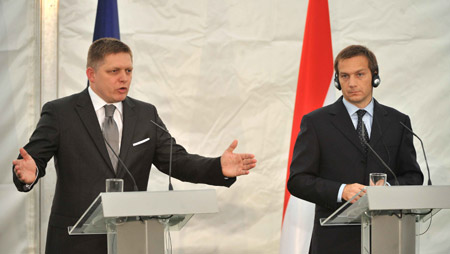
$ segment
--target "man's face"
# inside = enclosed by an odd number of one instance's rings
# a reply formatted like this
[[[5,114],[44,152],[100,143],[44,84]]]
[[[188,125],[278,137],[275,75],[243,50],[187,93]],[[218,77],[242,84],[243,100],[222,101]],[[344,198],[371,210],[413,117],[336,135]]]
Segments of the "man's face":
[[[88,67],[86,71],[92,90],[103,99],[106,103],[113,103],[123,101],[127,96],[132,78],[132,72],[133,66],[130,54],[126,53],[117,53],[115,54],[109,54],[105,56],[103,62],[100,62],[96,68]]]
[[[373,89],[372,84],[372,76],[371,72],[369,68],[368,61],[367,57],[363,56],[356,56],[351,58],[340,60],[338,64],[339,76],[339,81],[341,85],[343,95],[345,99],[351,103],[359,108],[363,108],[367,106],[370,102],[372,98],[372,93]]]

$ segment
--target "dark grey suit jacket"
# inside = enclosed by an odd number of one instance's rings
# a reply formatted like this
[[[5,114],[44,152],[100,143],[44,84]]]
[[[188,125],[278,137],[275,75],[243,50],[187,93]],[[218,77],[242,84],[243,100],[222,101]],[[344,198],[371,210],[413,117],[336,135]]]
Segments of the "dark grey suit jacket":
[[[288,183],[288,189],[292,195],[316,204],[314,226],[310,249],[310,253],[360,253],[360,226],[332,227],[320,227],[319,218],[326,218],[343,203],[337,202],[338,192],[341,184],[359,183],[369,186],[369,172],[383,172],[388,174],[388,182],[394,183],[393,175],[388,171],[370,151],[366,157],[351,119],[342,101],[342,97],[333,104],[314,111],[304,116],[301,123],[301,130],[295,144]],[[412,135],[401,126],[400,121],[409,127],[411,126],[409,117],[392,108],[380,104],[375,100],[371,137],[369,143],[396,174],[401,185],[421,185],[423,181],[423,175],[416,160],[416,154],[413,142]]]
[[[44,176],[47,163],[53,156],[57,175],[56,188],[50,215],[47,239],[46,253],[106,253],[106,239],[105,235],[85,236],[68,236],[67,227],[73,225],[88,207],[98,194],[105,191],[105,180],[109,178],[124,178],[124,191],[133,191],[132,181],[120,165],[116,176],[106,149],[101,130],[87,88],[84,92],[49,102],[44,105],[38,125],[25,148],[35,161],[39,170],[38,179]],[[120,156],[134,177],[140,191],[146,191],[151,165],[153,164],[164,173],[168,173],[170,140],[170,135],[155,126],[150,120],[164,126],[153,105],[127,97],[123,102],[123,126]],[[203,183],[224,186],[229,186],[234,183],[235,178],[225,179],[221,170],[220,158],[208,158],[196,155],[188,154],[184,148],[174,142],[173,153],[172,175],[178,179],[195,183]],[[16,177],[13,172],[13,179],[18,191],[29,191]],[[149,138],[147,142],[134,146],[133,143]]]

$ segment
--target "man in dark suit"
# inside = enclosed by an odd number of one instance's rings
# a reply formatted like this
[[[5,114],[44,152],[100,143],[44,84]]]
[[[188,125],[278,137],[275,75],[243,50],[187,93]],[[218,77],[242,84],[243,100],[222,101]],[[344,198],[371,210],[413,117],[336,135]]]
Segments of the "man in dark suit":
[[[74,225],[98,194],[105,191],[105,180],[109,178],[123,178],[125,191],[133,191],[133,185],[130,177],[114,156],[112,150],[118,154],[136,180],[137,187],[141,192],[146,189],[152,163],[164,173],[168,173],[169,165],[171,136],[165,131],[151,122],[152,121],[165,128],[154,106],[127,96],[131,82],[133,66],[131,49],[117,39],[103,38],[94,42],[89,49],[86,74],[89,80],[90,86],[80,93],[46,103],[43,108],[39,122],[27,145],[21,149],[19,158],[13,161],[13,179],[18,191],[30,191],[39,179],[44,176],[47,163],[54,156],[57,178],[56,188],[50,215],[47,237],[46,253],[107,253],[106,235],[82,236],[68,236],[67,227]],[[187,153],[185,149],[174,142],[173,149],[173,176],[181,180],[229,187],[236,181],[236,176],[248,174],[250,169],[257,165],[253,154],[236,154],[232,152],[237,146],[236,139],[220,157],[208,158]],[[111,148],[105,143],[104,136],[111,144]]]
[[[411,126],[409,117],[392,108],[379,104],[372,96],[373,88],[379,85],[380,81],[376,57],[370,50],[363,46],[353,45],[342,50],[335,59],[335,85],[344,95],[333,104],[314,111],[304,116],[301,123],[301,130],[298,136],[294,149],[289,178],[287,186],[292,195],[316,204],[313,230],[310,248],[310,253],[320,254],[341,253],[361,253],[361,230],[359,226],[321,227],[318,219],[328,217],[341,205],[361,191],[369,182],[369,174],[373,172],[387,173],[389,182],[394,184],[394,177],[380,162],[367,147],[367,141],[396,174],[399,184],[406,185],[421,185],[423,181],[423,175],[416,161],[416,153],[413,144],[412,136],[400,123]],[[365,195],[362,191],[360,196]]]

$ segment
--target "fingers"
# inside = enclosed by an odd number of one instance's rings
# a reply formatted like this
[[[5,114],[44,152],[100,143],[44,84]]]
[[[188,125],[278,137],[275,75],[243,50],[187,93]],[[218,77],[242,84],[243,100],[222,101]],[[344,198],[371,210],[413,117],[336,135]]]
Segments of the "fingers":
[[[23,180],[22,178],[21,167],[25,158],[29,158],[30,156],[24,148],[20,148],[19,152],[23,159],[21,159],[13,160],[14,170],[15,173],[18,179],[22,181]]]
[[[365,195],[365,191],[361,192],[360,191],[358,192],[356,193],[351,197],[354,197],[353,199],[352,199],[351,203],[354,203],[358,201],[361,197]],[[355,198],[354,196],[357,194],[358,193],[360,194],[357,196]]]
[[[20,154],[23,158],[24,159],[26,160],[31,158],[31,157],[28,153],[24,148],[20,148]]]
[[[252,163],[256,162],[256,159],[253,159],[256,157],[252,154],[238,154],[236,155],[240,156],[241,160],[245,163],[245,162]]]
[[[243,170],[248,170],[254,168],[256,166],[257,160],[253,158],[256,157],[252,154],[238,154],[242,161],[242,166]]]
[[[365,186],[357,183],[353,183],[355,184],[347,184],[344,189],[342,196],[344,200],[348,200],[352,199],[351,203],[355,203],[361,197],[365,195],[366,191],[364,190]],[[360,194],[359,195],[355,197],[356,194]]]
[[[248,170],[243,170],[238,174],[237,175],[237,176],[242,175],[247,175],[251,172]]]
[[[250,159],[243,159],[242,164],[243,169],[245,170],[249,170],[255,167],[257,162],[257,160],[252,158],[248,158]]]
[[[17,159],[19,160],[13,160],[12,164],[15,166],[19,164],[22,160],[20,159],[21,160]]]
[[[24,148],[20,148],[20,154],[23,159],[21,159],[13,160],[12,164],[14,165],[14,169],[13,170],[16,176],[20,181],[24,183],[29,184],[33,183],[36,178],[37,169],[36,164],[33,158],[28,153]]]
[[[353,199],[349,202],[353,204],[354,203],[358,201],[359,199],[359,197],[357,197]]]
[[[255,167],[257,165],[255,164],[249,164],[247,165],[243,165],[242,169],[247,171]]]
[[[23,181],[23,177],[21,172],[20,163],[19,164],[18,160],[17,160],[13,161],[13,163],[15,166],[14,167],[14,172],[17,177],[20,181]],[[16,161],[16,164],[14,164],[15,163]]]
[[[242,175],[246,175],[249,174],[249,170],[256,166],[256,162],[255,155],[251,154],[241,154],[233,153],[238,144],[238,140],[234,140],[226,150],[221,157],[221,161],[222,171],[225,176],[230,177],[234,177]]]
[[[226,150],[226,152],[228,152],[232,153],[237,146],[238,142],[237,140],[234,140]]]
[[[14,171],[17,175],[17,173],[20,169],[21,164],[23,160],[21,159],[16,159],[18,160],[13,160],[13,163],[12,163],[14,166]]]
[[[256,155],[250,154],[238,154],[241,158],[243,160],[249,159],[253,159],[255,156]]]

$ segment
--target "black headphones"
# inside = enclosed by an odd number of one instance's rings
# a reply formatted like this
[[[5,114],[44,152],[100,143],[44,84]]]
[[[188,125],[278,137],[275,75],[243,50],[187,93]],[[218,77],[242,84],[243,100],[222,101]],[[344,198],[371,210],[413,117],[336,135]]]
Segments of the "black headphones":
[[[372,75],[372,86],[375,88],[379,86],[381,82],[380,78],[378,74],[378,70],[375,70],[374,74],[373,72]],[[337,89],[340,90],[342,89],[339,80],[338,73],[335,73],[334,84]]]

